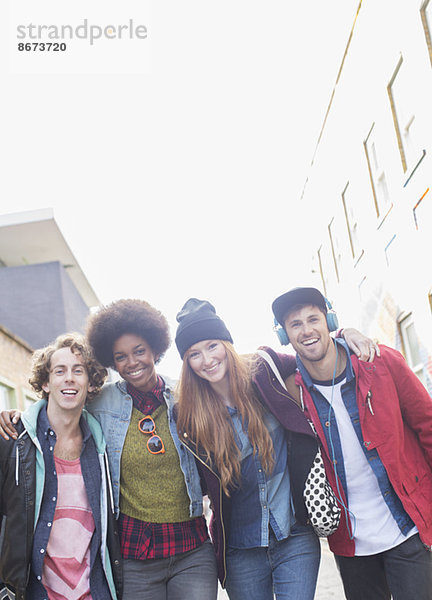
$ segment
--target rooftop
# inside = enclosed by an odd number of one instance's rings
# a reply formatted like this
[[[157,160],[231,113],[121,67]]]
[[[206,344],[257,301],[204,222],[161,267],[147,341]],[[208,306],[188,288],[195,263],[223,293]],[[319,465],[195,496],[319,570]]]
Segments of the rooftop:
[[[69,276],[86,304],[90,308],[101,304],[64,238],[55,220],[52,208],[0,215],[0,266],[7,267],[36,264],[55,261],[59,261],[67,271]]]

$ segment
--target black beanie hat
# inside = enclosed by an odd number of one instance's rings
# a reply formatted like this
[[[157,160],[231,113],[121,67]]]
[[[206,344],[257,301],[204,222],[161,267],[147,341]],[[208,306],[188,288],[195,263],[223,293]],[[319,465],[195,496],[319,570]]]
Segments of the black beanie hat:
[[[201,341],[211,339],[225,340],[232,343],[233,341],[231,336],[223,321],[216,314],[214,306],[207,301],[194,298],[190,298],[176,315],[176,319],[179,323],[176,334],[175,341],[178,350],[182,359],[186,351],[194,344]]]

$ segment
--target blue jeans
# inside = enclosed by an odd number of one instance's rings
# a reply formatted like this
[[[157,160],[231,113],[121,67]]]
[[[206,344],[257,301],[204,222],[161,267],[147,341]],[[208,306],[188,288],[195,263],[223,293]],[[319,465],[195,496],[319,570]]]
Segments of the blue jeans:
[[[212,543],[208,540],[194,550],[163,559],[133,560],[127,559],[123,561],[123,600],[182,600],[186,599],[191,600],[216,600],[218,586],[215,555]]]
[[[228,549],[226,560],[227,564],[227,572],[226,587],[230,600],[273,600],[274,596],[279,600],[313,600],[315,591],[320,560],[320,543],[312,528],[295,525],[292,529],[290,536],[282,541],[277,541],[272,532],[270,533],[269,546],[249,549]]]
[[[396,600],[432,600],[432,553],[425,548],[417,534],[392,549],[375,555],[347,557],[335,556],[344,586],[345,595],[348,600],[389,600],[391,596]]]

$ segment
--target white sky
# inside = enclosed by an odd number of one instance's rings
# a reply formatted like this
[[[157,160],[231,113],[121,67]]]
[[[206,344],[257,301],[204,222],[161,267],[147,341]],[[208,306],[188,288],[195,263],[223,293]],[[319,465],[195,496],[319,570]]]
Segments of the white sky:
[[[240,352],[249,351],[264,343],[277,347],[270,307],[273,298],[293,286],[311,282],[306,267],[310,255],[307,218],[300,219],[299,200],[317,138],[358,4],[357,0],[309,1],[249,1],[161,0],[146,3],[137,0],[113,1],[2,0],[0,7],[1,138],[0,212],[5,213],[50,207],[68,243],[102,304],[124,297],[144,298],[165,313],[175,334],[175,315],[189,296],[210,299],[226,323]],[[78,22],[88,18],[105,25],[114,15],[117,23],[131,18],[148,26],[149,39],[129,46],[136,54],[122,64],[121,56],[129,41],[101,41],[97,49],[80,44],[84,57],[75,60],[72,46],[65,54],[47,57],[57,61],[57,74],[42,74],[46,55],[17,53],[16,23]],[[89,74],[85,60],[93,50],[104,55],[109,67]],[[176,376],[180,364],[174,347],[161,364],[161,372]]]

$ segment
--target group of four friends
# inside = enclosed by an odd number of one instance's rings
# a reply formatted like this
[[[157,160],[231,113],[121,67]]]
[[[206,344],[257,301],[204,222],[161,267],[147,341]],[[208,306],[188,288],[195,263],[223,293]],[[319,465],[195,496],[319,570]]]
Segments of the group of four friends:
[[[177,315],[176,346],[184,363],[178,383],[156,373],[156,366],[171,343],[166,317],[144,300],[119,300],[89,316],[85,337],[75,333],[62,335],[50,345],[34,353],[30,384],[43,397],[24,412],[2,411],[0,418],[0,600],[137,600],[216,600],[219,580],[232,600],[313,600],[320,561],[320,542],[310,523],[304,500],[305,482],[320,447],[327,477],[341,510],[339,528],[327,539],[336,559],[347,600],[432,600],[432,401],[427,391],[396,350],[375,344],[355,330],[345,329],[330,337],[338,325],[327,301],[316,288],[295,288],[275,299],[272,308],[282,342],[293,346],[297,356],[266,350],[241,357],[235,350],[229,330],[208,301],[190,298]],[[203,498],[210,498],[211,517],[209,529],[203,513]],[[117,382],[105,383],[109,367],[121,376]]]

